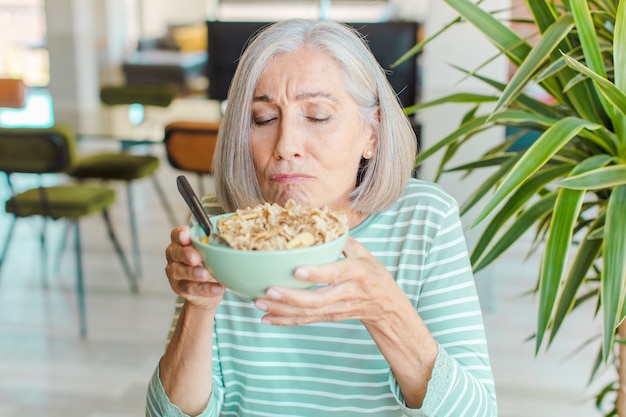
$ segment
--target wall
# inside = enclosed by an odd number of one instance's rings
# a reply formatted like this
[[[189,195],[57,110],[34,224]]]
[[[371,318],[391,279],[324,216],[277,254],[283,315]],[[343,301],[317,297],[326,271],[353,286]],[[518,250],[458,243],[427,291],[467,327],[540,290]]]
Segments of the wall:
[[[473,79],[464,79],[464,74],[454,69],[451,65],[457,65],[463,68],[473,70],[497,54],[497,49],[483,37],[481,33],[468,23],[463,23],[454,26],[426,47],[421,59],[423,74],[423,100],[427,101],[457,92],[476,92],[485,93],[485,84]],[[462,105],[446,105],[420,111],[419,119],[423,125],[423,147],[428,147],[454,130],[458,126],[463,115],[469,108]],[[456,13],[441,0],[435,0],[431,3],[425,25],[425,36],[429,36],[454,19]],[[441,183],[458,199],[462,200],[467,196],[468,184],[451,174],[442,176]],[[481,74],[502,81],[506,81],[508,64],[506,59],[499,58],[480,70]],[[485,148],[503,139],[503,131],[496,130],[483,136],[485,145],[474,149],[466,149],[463,153],[464,160],[478,157]],[[425,179],[434,179],[437,168],[438,157],[424,165],[421,173]],[[507,0],[488,0],[482,3],[485,9],[505,9]]]
[[[422,100],[427,101],[459,92],[470,92],[485,93],[485,84],[471,79],[463,80],[463,74],[452,68],[452,64],[471,70],[478,68],[481,64],[497,54],[497,49],[482,36],[479,31],[469,24],[463,23],[454,26],[426,47],[421,59],[423,75]],[[446,136],[458,127],[465,112],[469,110],[468,106],[448,104],[421,111],[418,118],[422,125],[422,148],[427,148]],[[462,204],[476,188],[487,176],[487,171],[473,174],[466,179],[457,174],[446,173],[437,182]],[[504,140],[504,128],[494,128],[473,139],[473,144],[480,143],[480,146],[466,146],[452,164],[458,164],[477,159],[483,151]],[[440,28],[453,20],[456,14],[443,0],[432,0],[424,24],[425,36],[429,36],[437,32]],[[488,310],[494,308],[495,300],[493,295],[497,281],[493,269],[487,268],[477,274],[477,283],[483,305]],[[508,64],[506,59],[498,58],[480,70],[480,74],[502,81],[507,79]],[[420,174],[423,179],[434,180],[441,155],[441,153],[426,162],[421,168]],[[503,10],[510,4],[510,0],[486,0],[481,5],[487,10]],[[484,227],[484,223],[466,234],[468,245],[473,247]],[[476,208],[467,213],[462,219],[466,228],[477,215],[482,204],[478,204]]]
[[[112,77],[110,69],[118,66],[129,46],[128,37],[132,37],[134,27],[139,35],[161,35],[168,23],[203,20],[219,13],[216,9],[217,0],[48,0],[46,4],[51,57],[51,89],[56,101],[66,108],[74,106],[74,110],[98,106],[98,84],[107,76]],[[425,100],[442,96],[461,89],[468,91],[483,91],[484,87],[476,82],[464,81],[459,85],[462,75],[450,68],[449,62],[473,69],[496,53],[495,48],[490,44],[472,27],[464,23],[454,27],[426,48],[422,56],[423,76],[423,96]],[[441,0],[390,0],[390,4],[402,18],[422,18],[426,37],[454,18],[454,12]],[[446,106],[421,112],[420,119],[423,125],[423,145],[428,146],[449,132],[460,120],[465,109],[460,106]],[[441,182],[459,201],[464,199],[468,186],[452,176],[445,176]],[[502,79],[506,78],[506,62],[497,60],[483,70],[490,76]],[[488,0],[483,3],[485,8],[504,9],[511,0]],[[436,166],[434,159],[422,168],[423,178],[433,179]],[[486,144],[503,139],[497,131],[485,138]],[[134,12],[142,19],[133,26]]]

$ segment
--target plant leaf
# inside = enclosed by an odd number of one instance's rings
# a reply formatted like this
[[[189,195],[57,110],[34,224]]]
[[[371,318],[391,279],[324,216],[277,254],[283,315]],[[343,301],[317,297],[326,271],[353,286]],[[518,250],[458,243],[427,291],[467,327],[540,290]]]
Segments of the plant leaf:
[[[559,185],[565,188],[581,190],[597,190],[605,188],[612,188],[618,185],[626,184],[626,165],[615,165],[611,166],[605,167],[581,174],[569,177],[563,180]]]
[[[602,239],[594,239],[590,236],[600,227],[601,219],[599,219],[590,226],[590,231],[583,239],[579,245],[569,268],[569,272],[564,282],[557,306],[555,310],[548,344],[552,343],[563,321],[574,305],[574,299],[577,292],[593,264],[598,257],[603,243]]]
[[[551,212],[557,195],[555,191],[544,196],[523,212],[501,236],[485,256],[479,259],[473,266],[475,272],[479,271],[487,266],[499,256],[516,241],[539,219],[546,216],[547,213]]]
[[[626,92],[626,12],[626,2],[620,1],[618,4],[618,9],[616,14],[614,34],[613,44],[614,64],[614,82],[618,89],[623,92]]]
[[[537,99],[521,93],[516,99],[516,104],[518,104],[522,107],[527,109],[539,115],[543,115],[549,117],[563,117],[556,109]],[[493,79],[472,73],[472,76],[490,85],[499,91],[504,91],[507,85]],[[453,64],[453,67],[464,73],[469,73],[469,71]]]
[[[507,57],[517,65],[521,63],[530,50],[530,46],[514,32],[478,6],[470,1],[466,0],[444,0],[449,6],[456,10],[459,15],[472,24],[486,36],[488,40],[494,44],[497,48],[507,55]]]
[[[491,102],[497,101],[497,97],[488,95],[465,93],[456,93],[430,101],[416,104],[409,106],[404,109],[405,114],[410,115],[415,113],[420,110],[438,105],[452,103],[457,103],[461,104],[470,103],[470,104]]]
[[[601,277],[601,294],[603,317],[603,360],[607,360],[611,353],[617,325],[624,319],[624,295],[626,272],[626,218],[624,214],[626,206],[626,185],[618,185],[612,192],[608,200],[606,219],[603,258],[603,269]]]
[[[619,91],[626,93],[626,7],[626,2],[620,1],[618,5],[615,22],[615,26],[613,43],[614,65],[614,81],[615,85]],[[618,123],[620,127],[616,132],[621,134],[617,135],[621,140],[621,149],[626,149],[626,137],[623,136],[626,134],[626,116],[622,114],[621,116],[615,115],[620,119]]]
[[[548,29],[530,52],[511,79],[495,107],[494,113],[497,113],[501,109],[508,106],[525,87],[532,77],[546,61],[552,51],[554,51],[561,42],[569,33],[573,27],[573,17],[569,14],[564,14],[552,25]]]
[[[481,184],[478,188],[463,204],[460,209],[460,214],[463,215],[468,211],[479,201],[486,195],[489,190],[491,190],[512,167],[518,158],[512,157],[502,163],[500,168]]]
[[[506,202],[485,228],[473,249],[471,255],[471,263],[475,265],[489,245],[493,243],[495,237],[504,226],[509,219],[547,184],[571,171],[571,167],[567,165],[563,164],[539,170],[537,174],[520,186]],[[485,267],[491,262],[489,259],[495,260],[506,248],[501,248],[498,253],[491,254],[485,262],[481,264],[481,268]]]
[[[486,206],[470,226],[470,228],[474,227],[479,223],[504,200],[509,193],[519,186],[531,175],[535,172],[548,161],[571,139],[577,135],[582,129],[597,129],[599,125],[574,117],[569,117],[560,120],[542,134],[530,147],[503,181],[502,185],[497,189],[494,195],[488,202]]]
[[[549,326],[568,257],[568,251],[571,245],[576,221],[580,213],[586,190],[574,190],[561,188],[558,192],[551,221],[547,240],[542,259],[539,280],[539,306],[536,345],[536,353],[541,346],[545,332]],[[603,165],[607,161],[607,157],[591,157],[581,163],[572,171],[572,175],[592,171],[595,167]]]
[[[578,35],[584,55],[587,66],[593,71],[606,79],[607,76],[606,70],[598,42],[597,33],[591,16],[591,12],[589,7],[588,0],[570,0],[570,4]]]
[[[419,166],[426,159],[445,147],[450,145],[456,141],[461,137],[471,132],[484,126],[489,116],[481,116],[469,122],[464,124],[454,131],[449,134],[438,142],[423,151],[420,151],[415,160],[415,167]]]
[[[594,83],[602,94],[615,108],[620,114],[620,119],[626,117],[626,95],[621,91],[611,82],[607,79],[597,74],[581,63],[566,55],[563,56],[568,66],[588,76]],[[623,130],[623,124],[618,124],[616,127],[616,133],[618,137],[621,137]],[[611,110],[610,114],[614,122],[616,117],[615,112]],[[621,126],[621,130],[619,130],[618,126]]]

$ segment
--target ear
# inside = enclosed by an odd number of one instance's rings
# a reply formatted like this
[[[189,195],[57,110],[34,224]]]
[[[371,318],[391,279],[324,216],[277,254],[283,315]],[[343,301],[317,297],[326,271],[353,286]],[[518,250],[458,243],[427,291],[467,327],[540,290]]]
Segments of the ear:
[[[368,140],[365,144],[362,154],[364,158],[368,159],[372,158],[376,148],[379,131],[375,126],[371,125],[369,126],[370,136]],[[379,107],[377,107],[376,111],[374,116],[379,123],[380,117]]]

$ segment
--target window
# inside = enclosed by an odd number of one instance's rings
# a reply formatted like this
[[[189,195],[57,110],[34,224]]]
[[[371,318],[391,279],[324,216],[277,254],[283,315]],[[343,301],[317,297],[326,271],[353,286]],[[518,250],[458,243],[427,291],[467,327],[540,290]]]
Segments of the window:
[[[45,48],[45,13],[43,0],[0,0],[0,76],[23,79],[28,86],[44,86],[48,84],[49,79],[47,50]]]

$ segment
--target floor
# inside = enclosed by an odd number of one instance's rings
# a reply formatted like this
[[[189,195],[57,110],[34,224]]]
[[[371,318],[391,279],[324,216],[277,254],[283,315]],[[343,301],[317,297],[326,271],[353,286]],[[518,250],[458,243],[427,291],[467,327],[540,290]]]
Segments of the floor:
[[[24,222],[20,225],[3,268],[0,283],[0,417],[136,417],[144,415],[144,398],[147,382],[162,351],[173,307],[173,297],[164,274],[164,249],[169,239],[170,226],[150,182],[146,180],[136,183],[136,200],[139,207],[143,273],[140,294],[132,295],[119,263],[114,258],[100,216],[85,219],[83,226],[84,265],[87,293],[88,335],[84,340],[79,337],[75,296],[72,253],[69,249],[61,256],[52,256],[48,289],[42,288],[35,224]],[[535,318],[535,300],[525,295],[535,283],[536,261],[522,262],[523,248],[511,253],[477,278],[485,313],[485,320],[502,417],[589,417],[601,414],[595,410],[593,396],[599,389],[599,383],[586,387],[596,347],[576,351],[580,345],[600,329],[588,309],[571,318],[550,350],[535,357],[533,343],[525,340],[532,334]],[[187,211],[175,188],[176,173],[164,161],[158,175],[182,223]],[[112,214],[117,231],[124,245],[128,248],[127,215],[124,189],[119,187],[118,198]],[[50,225],[50,242],[59,242],[63,233],[59,225]],[[0,234],[3,240],[8,224],[8,216],[0,212]],[[0,187],[0,201],[6,197],[7,190]],[[601,381],[610,380],[609,374],[601,376]]]

